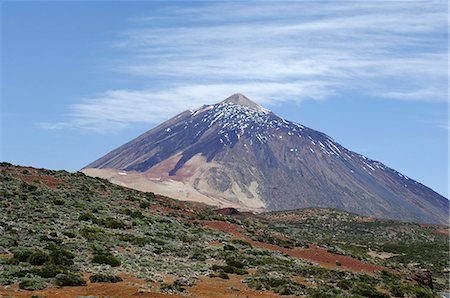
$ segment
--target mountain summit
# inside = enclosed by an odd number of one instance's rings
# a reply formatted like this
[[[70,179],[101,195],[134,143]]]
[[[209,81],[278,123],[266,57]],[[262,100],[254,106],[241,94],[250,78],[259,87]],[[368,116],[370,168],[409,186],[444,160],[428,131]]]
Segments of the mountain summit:
[[[331,207],[370,216],[433,223],[448,223],[449,201],[434,191],[381,163],[346,149],[327,135],[304,126],[284,119],[253,102],[242,94],[235,94],[214,105],[206,105],[194,111],[186,111],[163,123],[87,166],[83,171],[87,174],[107,178],[116,183],[146,191],[153,191],[180,199],[198,201],[220,206],[254,210],[282,210],[309,207]]]
[[[236,93],[229,97],[220,103],[229,103],[244,106],[259,112],[269,112],[269,110],[265,109],[248,98],[244,95],[239,93]]]

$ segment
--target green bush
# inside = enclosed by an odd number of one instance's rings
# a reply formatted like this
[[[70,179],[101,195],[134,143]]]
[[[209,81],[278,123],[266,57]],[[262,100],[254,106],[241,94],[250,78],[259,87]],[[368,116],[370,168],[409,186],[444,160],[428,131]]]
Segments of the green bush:
[[[403,297],[407,294],[409,294],[409,289],[405,285],[395,284],[393,285],[391,285],[390,290],[391,294],[395,297]]]
[[[200,249],[194,249],[194,250],[190,256],[190,259],[202,261],[204,261],[208,258],[207,257],[204,252]]]
[[[143,212],[137,211],[133,212],[130,212],[132,213],[128,214],[131,218],[140,219],[144,219],[147,217],[143,214],[141,213]]]
[[[350,280],[344,279],[339,281],[338,280],[337,285],[338,287],[344,290],[350,290],[353,286],[353,282]]]
[[[77,234],[73,232],[69,231],[64,231],[61,233],[69,238],[73,238],[72,239],[77,237]]]
[[[115,283],[123,281],[124,280],[120,277],[115,275],[113,275],[96,274],[91,276],[90,275],[89,280],[93,283],[100,282],[104,283],[108,282],[109,283]]]
[[[30,278],[20,281],[19,286],[20,289],[27,290],[32,290],[30,291],[38,290],[42,290],[46,288],[47,287],[47,283],[43,280],[39,278]]]
[[[91,213],[83,213],[85,214],[81,214],[78,218],[78,220],[83,221],[91,221],[96,220],[96,217]]]
[[[110,217],[103,219],[99,219],[95,220],[95,223],[99,225],[103,226],[107,228],[116,229],[124,229],[126,228],[126,224],[122,221],[111,217]]]
[[[223,272],[219,272],[218,274],[218,278],[219,277],[223,279],[229,279],[229,277],[227,273]]]
[[[53,201],[54,205],[60,206],[65,204],[65,201],[60,199],[57,199]]]
[[[126,234],[122,234],[118,236],[121,241],[129,242],[136,245],[142,246],[153,243],[152,242],[152,239],[147,237],[140,237],[132,235]]]
[[[19,259],[15,258],[11,258],[7,259],[5,263],[9,265],[19,265],[20,263]]]
[[[245,263],[241,262],[243,261],[238,260],[235,258],[227,258],[226,260],[226,264],[229,266],[234,267],[239,269],[243,269],[245,267]]]
[[[76,258],[74,254],[68,251],[61,248],[57,248],[50,252],[49,257],[49,264],[55,265],[68,266],[72,266],[74,263],[73,259]]]
[[[15,259],[17,259],[21,262],[27,262],[28,258],[30,257],[33,252],[34,251],[28,250],[17,250],[19,251],[15,251],[14,254],[13,253]]]
[[[111,253],[107,252],[96,252],[92,260],[92,263],[102,264],[106,264],[111,266],[112,267],[117,267],[121,265],[121,262],[114,256]]]
[[[142,201],[139,205],[140,208],[145,209],[150,207],[150,203],[146,201]]]
[[[65,273],[63,274],[58,274],[55,278],[55,284],[58,286],[84,286],[86,285],[86,281],[80,276],[76,274],[72,273]]]
[[[50,266],[44,266],[46,267],[39,268],[35,268],[28,271],[36,276],[39,276],[43,278],[52,278],[57,276],[58,274],[63,273],[67,271],[66,269],[60,267]]]
[[[290,282],[277,287],[273,289],[274,292],[279,294],[282,295],[296,295],[296,296],[304,294],[304,292],[303,290],[305,287],[299,284],[292,282]]]
[[[31,265],[35,265],[38,266],[42,265],[46,262],[47,262],[49,258],[47,253],[46,253],[42,251],[35,251],[29,256],[28,261]]]
[[[234,246],[229,244],[225,244],[223,248],[225,251],[235,251],[238,249]]]
[[[79,231],[82,236],[88,240],[97,240],[104,236],[104,232],[101,228],[93,227],[83,227],[85,228],[81,228]]]
[[[171,284],[163,283],[162,283],[159,288],[162,293],[166,293],[170,294],[183,292],[186,290],[183,286],[179,284],[176,281]]]
[[[352,292],[354,294],[372,298],[388,298],[391,296],[390,295],[380,292],[373,286],[365,283],[359,282],[353,287]]]
[[[231,241],[233,244],[237,244],[243,246],[247,246],[251,248],[252,247],[251,243],[248,242],[244,240],[238,239],[234,239]]]
[[[416,285],[413,290],[414,295],[419,298],[436,298],[440,296],[435,295],[431,289],[430,288],[417,285]]]
[[[248,272],[246,270],[239,268],[227,265],[226,266],[214,265],[209,268],[214,271],[221,272],[226,272],[224,273],[243,275],[248,274]]]

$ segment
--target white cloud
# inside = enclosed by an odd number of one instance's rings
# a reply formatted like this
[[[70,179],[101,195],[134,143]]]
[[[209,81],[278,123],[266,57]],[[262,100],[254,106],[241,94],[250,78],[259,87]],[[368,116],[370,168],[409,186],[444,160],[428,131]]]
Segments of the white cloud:
[[[349,90],[356,91],[363,97],[369,95],[404,100],[415,100],[441,102],[447,102],[447,7],[443,1],[339,2],[302,2],[255,1],[242,3],[206,2],[188,8],[171,5],[148,15],[132,16],[129,23],[134,27],[120,33],[120,39],[113,44],[123,57],[111,65],[110,69],[134,77],[141,83],[145,80],[149,87],[137,90],[112,90],[90,97],[70,106],[70,120],[57,124],[41,124],[49,128],[67,127],[71,126],[99,130],[119,129],[135,122],[157,123],[183,110],[218,101],[235,92],[243,93],[261,104],[275,104],[285,101],[320,100]]]
[[[195,109],[206,103],[212,104],[222,100],[227,96],[232,95],[229,90],[239,90],[251,98],[263,104],[277,104],[287,101],[296,101],[307,99],[319,100],[328,96],[333,92],[331,86],[325,89],[321,82],[308,81],[310,82],[274,83],[268,83],[264,85],[249,83],[213,84],[180,86],[162,91],[148,90],[120,90],[108,91],[91,98],[86,99],[79,103],[70,106],[70,120],[66,122],[50,123],[38,123],[40,127],[46,129],[58,129],[72,127],[101,132],[118,130],[135,123],[158,123],[164,121],[182,111],[188,109]]]

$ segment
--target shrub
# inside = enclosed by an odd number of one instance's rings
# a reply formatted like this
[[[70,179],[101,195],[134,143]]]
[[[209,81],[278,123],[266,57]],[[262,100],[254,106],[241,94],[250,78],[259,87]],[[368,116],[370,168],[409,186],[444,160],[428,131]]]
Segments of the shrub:
[[[110,217],[103,219],[99,219],[95,220],[95,223],[99,225],[103,226],[107,228],[116,229],[124,229],[126,228],[126,224],[122,221],[111,217]]]
[[[359,282],[353,287],[352,292],[354,294],[372,298],[388,298],[391,297],[387,294],[380,292],[373,286],[369,284]]]
[[[226,260],[226,264],[229,266],[234,267],[239,269],[243,269],[245,265],[244,263],[234,258],[227,258]]]
[[[225,244],[223,248],[225,251],[235,251],[238,249],[232,245],[226,244]]]
[[[223,279],[229,279],[229,277],[227,273],[223,272],[219,272],[218,274],[218,278],[219,277]]]
[[[231,241],[234,244],[238,244],[242,246],[247,246],[251,248],[252,247],[251,243],[248,242],[244,240],[239,239],[235,239]]]
[[[139,211],[135,211],[137,212],[132,212],[128,215],[132,218],[139,219],[144,219],[147,217]]]
[[[67,266],[71,266],[74,264],[73,260],[76,256],[74,254],[68,251],[61,248],[58,248],[54,250],[49,254],[49,263],[55,265]]]
[[[46,266],[38,269],[34,269],[30,270],[30,273],[35,274],[33,275],[39,276],[43,278],[52,278],[57,276],[58,274],[66,272],[67,270],[63,268],[59,267],[51,266]]]
[[[47,283],[43,280],[39,278],[29,278],[22,280],[19,284],[19,288],[25,290],[32,290],[30,291],[37,290],[41,290],[46,288],[47,287]]]
[[[150,207],[150,203],[146,201],[142,201],[139,205],[139,207],[145,209]]]
[[[150,238],[146,237],[140,237],[132,235],[126,234],[122,234],[118,236],[121,241],[129,242],[136,245],[143,246],[152,243],[152,241]]]
[[[174,284],[181,286],[192,286],[196,284],[198,280],[197,278],[193,277],[185,278],[187,277],[183,277],[176,279],[174,282]]]
[[[72,239],[77,237],[77,234],[73,232],[69,231],[64,231],[61,233],[69,238],[73,238]]]
[[[395,297],[403,297],[407,294],[409,293],[409,289],[406,286],[398,284],[393,284],[395,285],[391,285],[390,290],[391,294]]]
[[[90,275],[89,279],[92,283],[101,282],[106,282],[115,283],[123,281],[124,280],[120,277],[115,275],[113,275],[96,274],[91,276]]]
[[[83,221],[91,221],[96,219],[96,217],[91,213],[83,213],[85,214],[81,214],[78,218],[78,220]]]
[[[283,277],[253,277],[249,280],[248,285],[249,287],[258,290],[266,289],[271,290],[287,293],[292,291],[294,295],[295,294],[303,293],[302,289],[305,287],[295,282]],[[283,294],[286,295],[291,295],[289,294]]]
[[[190,259],[202,261],[204,261],[208,258],[207,257],[203,251],[199,250],[194,250],[194,251],[190,257]]]
[[[65,204],[65,201],[60,199],[57,199],[53,201],[54,205],[60,206]]]
[[[102,229],[94,227],[85,227],[80,229],[80,234],[85,238],[88,240],[96,240],[102,237],[104,233]]]
[[[344,279],[339,281],[338,280],[337,285],[338,287],[344,290],[350,290],[353,286],[353,282],[350,280]]]
[[[53,238],[49,237],[46,235],[41,235],[39,239],[44,242],[52,242],[58,244],[64,243],[63,242],[63,240],[57,238]]]
[[[10,258],[6,260],[6,264],[11,265],[19,265],[20,263],[19,259],[15,258]]]
[[[248,272],[246,270],[227,265],[228,266],[213,265],[210,269],[214,271],[221,272],[223,272],[231,274],[236,274],[241,275],[248,274]]]
[[[48,257],[47,253],[46,253],[42,251],[35,251],[29,256],[28,261],[31,265],[35,265],[38,266],[42,265],[46,262],[47,262],[49,257]]]
[[[416,285],[413,291],[415,296],[421,298],[433,298],[437,297],[430,288]]]
[[[86,285],[86,281],[82,279],[79,275],[72,273],[65,273],[63,274],[58,274],[55,278],[55,284],[58,286],[84,286]]]
[[[34,251],[26,250],[19,250],[14,252],[14,258],[19,260],[21,262],[26,262],[30,256],[33,252]]]
[[[102,264],[106,264],[111,266],[112,267],[116,267],[121,265],[121,262],[114,256],[111,253],[107,252],[96,252],[92,261],[92,263]]]
[[[281,295],[300,295],[304,294],[303,290],[304,286],[298,284],[293,282],[289,282],[291,283],[287,283],[273,289],[273,291]]]
[[[175,282],[171,284],[163,283],[159,286],[161,287],[159,288],[162,293],[170,293],[168,294],[184,292],[186,290],[183,286],[179,284],[175,281]]]

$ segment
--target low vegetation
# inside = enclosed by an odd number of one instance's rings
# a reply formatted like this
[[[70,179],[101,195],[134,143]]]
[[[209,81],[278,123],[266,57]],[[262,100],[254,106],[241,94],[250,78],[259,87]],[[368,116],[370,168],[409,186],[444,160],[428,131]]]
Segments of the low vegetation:
[[[18,167],[2,162],[0,172],[0,236],[0,287],[15,286],[28,291],[39,290],[51,287],[84,286],[93,283],[121,283],[124,275],[139,277],[158,285],[152,290],[164,293],[185,293],[203,277],[227,281],[232,276],[240,278],[251,289],[272,291],[284,295],[302,295],[308,297],[437,297],[435,293],[449,287],[444,281],[448,276],[448,237],[423,228],[419,225],[389,221],[363,221],[362,217],[332,210],[298,211],[287,213],[272,213],[256,216],[229,216],[216,213],[213,209],[185,203],[150,193],[144,193],[114,185],[103,179],[92,178],[80,173]],[[336,261],[335,268],[324,268],[302,259],[291,257],[283,252],[307,247],[311,242],[323,247],[334,253],[346,255],[390,268],[373,274],[345,270]],[[233,235],[205,226],[212,222],[238,228],[240,234]],[[431,283],[421,276],[423,269],[432,273]],[[173,277],[173,282],[164,282],[167,276]],[[276,246],[278,250],[268,250],[269,245]],[[376,258],[374,252],[388,257]]]

